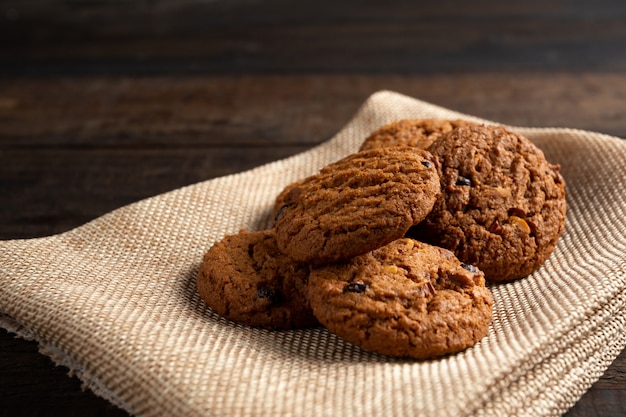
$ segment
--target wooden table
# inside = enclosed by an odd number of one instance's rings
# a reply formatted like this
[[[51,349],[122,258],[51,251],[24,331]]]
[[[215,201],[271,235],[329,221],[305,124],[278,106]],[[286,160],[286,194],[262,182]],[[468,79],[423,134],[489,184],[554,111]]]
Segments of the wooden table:
[[[530,0],[525,2],[474,1],[396,2],[317,1],[311,2],[221,0],[180,0],[91,2],[52,0],[5,0],[0,7],[0,239],[29,238],[67,231],[120,206],[188,184],[243,170],[304,151],[336,134],[369,95],[381,89],[393,90],[456,110],[512,125],[567,126],[626,137],[626,2],[604,0],[591,2]],[[0,415],[121,416],[125,413],[80,387],[80,382],[39,353],[35,343],[20,340],[0,330]],[[626,416],[626,356],[624,352],[567,416]]]

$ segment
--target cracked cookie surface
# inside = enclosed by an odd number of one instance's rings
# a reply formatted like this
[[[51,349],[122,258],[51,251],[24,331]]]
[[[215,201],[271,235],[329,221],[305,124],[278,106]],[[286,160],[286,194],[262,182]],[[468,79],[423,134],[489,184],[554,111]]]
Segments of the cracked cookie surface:
[[[564,231],[566,214],[565,181],[561,175],[559,166],[549,163],[541,150],[525,137],[500,126],[470,126],[457,128],[434,143],[427,149],[439,159],[439,170],[442,194],[425,220],[409,232],[410,236],[451,250],[464,262],[478,266],[484,273],[488,281],[509,281],[524,277],[538,269],[554,250],[558,239]]]
[[[255,231],[242,230],[237,234],[227,236],[213,245],[205,254],[197,278],[197,288],[202,299],[218,314],[228,319],[247,325],[272,329],[288,329],[309,327],[318,325],[306,297],[306,286],[310,266],[292,260],[280,252],[277,247],[273,230]]]
[[[425,150],[408,147],[394,147],[367,150],[352,154],[321,169],[319,173],[299,181],[280,197],[283,205],[277,209],[274,224],[279,249],[297,261],[321,264],[344,260],[382,246],[404,235],[410,227],[420,222],[431,210],[435,201],[440,194],[440,187],[435,158]]]
[[[345,262],[312,269],[308,284],[308,296],[315,315],[324,326],[341,338],[366,350],[388,355],[426,359],[457,352],[474,345],[487,334],[491,321],[493,300],[490,290],[486,288],[483,273],[475,267],[461,263],[450,251],[407,238],[401,238],[383,247]]]
[[[426,149],[435,141],[445,134],[457,127],[471,125],[472,122],[462,120],[430,119],[403,119],[390,123],[379,128],[370,134],[361,145],[360,150],[384,147],[397,146],[408,146]]]

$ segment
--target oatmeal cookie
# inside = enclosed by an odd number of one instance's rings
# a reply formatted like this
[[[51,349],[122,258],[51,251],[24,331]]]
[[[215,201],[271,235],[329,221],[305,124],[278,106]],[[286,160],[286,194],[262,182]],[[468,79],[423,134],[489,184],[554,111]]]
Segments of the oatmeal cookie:
[[[483,271],[488,281],[509,281],[526,276],[539,268],[553,251],[565,227],[566,207],[565,181],[560,174],[560,167],[547,161],[542,151],[527,138],[500,126],[468,126],[457,128],[431,145],[428,150],[439,159],[438,168],[441,182],[442,194],[425,220],[410,231],[409,236],[452,250],[463,262],[475,265]]]
[[[309,265],[296,262],[284,255],[277,248],[273,230],[249,231],[243,230],[237,234],[227,236],[212,246],[204,256],[197,279],[197,286],[200,296],[215,312],[228,319],[247,325],[272,329],[288,329],[310,327],[319,324],[313,315],[306,294],[306,287],[309,271]]]
[[[483,273],[474,266],[463,264],[450,251],[407,238],[401,238],[383,247],[345,262],[312,269],[308,284],[309,299],[315,315],[328,330],[347,341],[366,350],[388,355],[426,359],[457,352],[474,345],[487,334],[492,315],[493,298],[490,291],[485,285]]]
[[[319,173],[303,180],[291,188],[282,198],[284,203],[276,212],[274,226],[279,249],[297,261],[321,264],[348,259],[384,245],[404,235],[408,229],[426,217],[440,193],[440,187],[435,160],[428,151],[407,147],[393,147],[368,150],[352,154],[323,168]]]

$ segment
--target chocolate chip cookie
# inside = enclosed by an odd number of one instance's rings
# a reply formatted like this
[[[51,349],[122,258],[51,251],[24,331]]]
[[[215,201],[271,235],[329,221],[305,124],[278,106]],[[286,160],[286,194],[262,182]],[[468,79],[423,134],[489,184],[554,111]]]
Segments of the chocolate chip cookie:
[[[366,350],[388,355],[426,359],[457,352],[474,345],[487,334],[491,321],[493,300],[490,290],[486,288],[483,273],[473,266],[461,263],[450,251],[407,238],[401,238],[385,246],[345,262],[312,269],[308,284],[308,295],[315,315],[328,330],[347,341]]]
[[[402,119],[383,126],[371,133],[365,140],[359,150],[393,146],[409,146],[426,149],[436,140],[445,134],[457,127],[462,126],[472,125],[472,122],[461,120],[433,119]]]
[[[247,325],[272,329],[288,329],[310,327],[318,324],[313,314],[306,296],[306,287],[309,271],[309,265],[295,262],[280,252],[277,247],[273,229],[261,231],[242,231],[234,235],[228,235],[211,247],[204,256],[197,279],[197,286],[200,296],[215,312],[228,319]]]
[[[408,147],[372,149],[355,153],[325,167],[317,174],[307,178],[296,184],[282,197],[284,204],[277,210],[274,223],[278,248],[293,259],[314,264],[320,264],[344,260],[382,246],[404,235],[408,229],[426,217],[440,193],[440,187],[435,158],[425,150]]]
[[[488,281],[509,281],[526,276],[540,267],[554,250],[558,239],[564,231],[566,214],[565,183],[558,166],[548,162],[541,150],[525,137],[500,126],[466,126],[455,129],[432,144],[429,149],[439,160],[438,168],[441,181],[442,195],[435,204],[432,211],[420,225],[410,231],[410,236],[450,249],[464,262],[475,265],[483,271]]]

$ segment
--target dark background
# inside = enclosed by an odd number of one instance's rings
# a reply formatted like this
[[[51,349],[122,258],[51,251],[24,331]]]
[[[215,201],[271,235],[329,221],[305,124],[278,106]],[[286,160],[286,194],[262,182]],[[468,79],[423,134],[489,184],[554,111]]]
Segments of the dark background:
[[[302,2],[271,0],[112,0],[108,1],[2,0],[0,4],[0,239],[29,238],[63,232],[128,203],[203,180],[243,170],[303,151],[333,136],[350,119],[368,96],[381,89],[393,90],[452,109],[512,125],[575,127],[626,138],[626,2],[622,1],[430,1],[327,1]],[[122,411],[80,388],[80,381],[37,352],[37,346],[0,330],[0,416],[124,416]],[[626,416],[626,353],[621,355],[567,416]]]

